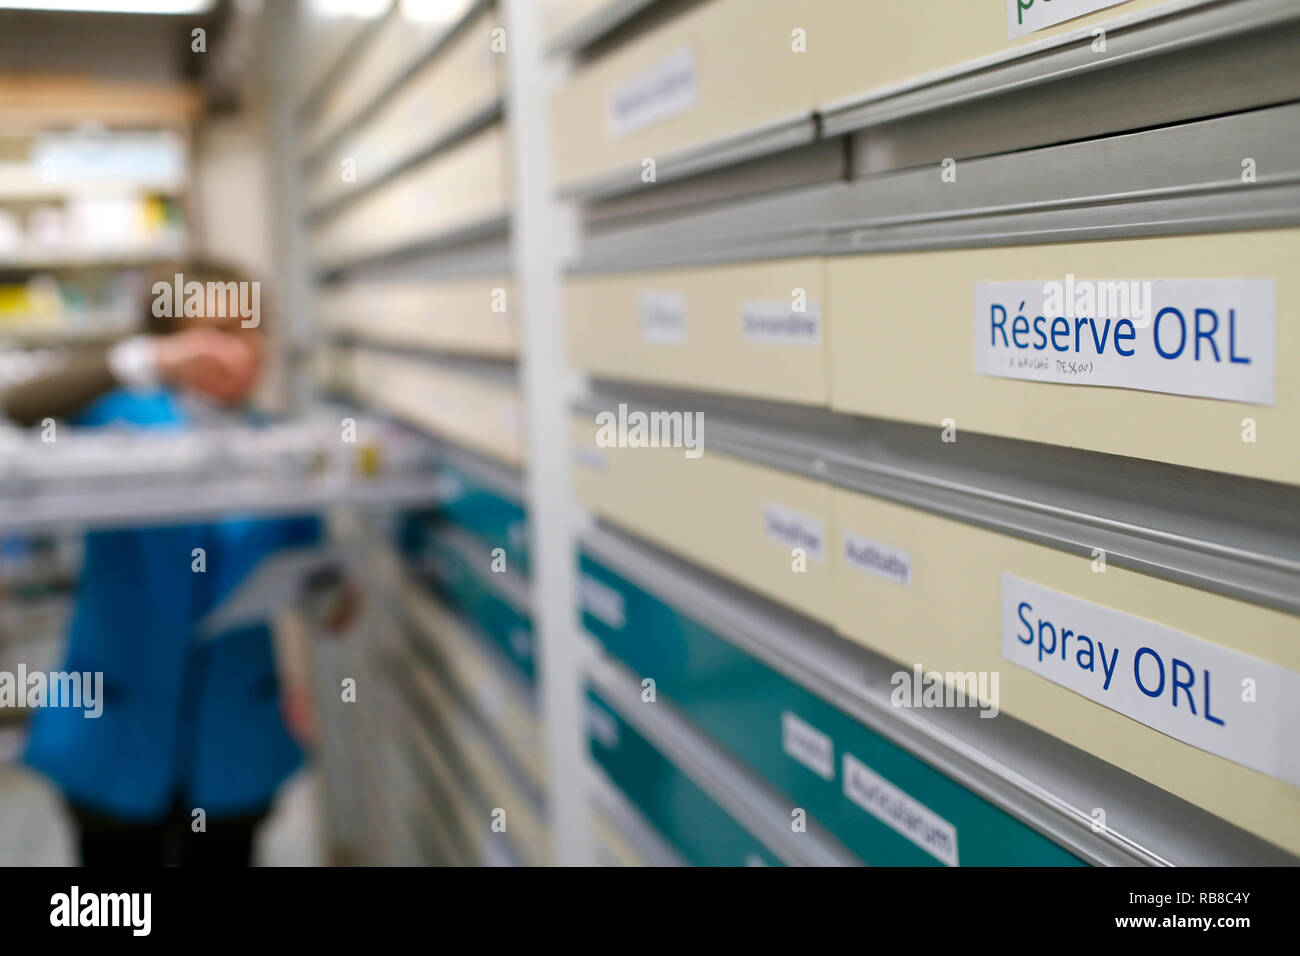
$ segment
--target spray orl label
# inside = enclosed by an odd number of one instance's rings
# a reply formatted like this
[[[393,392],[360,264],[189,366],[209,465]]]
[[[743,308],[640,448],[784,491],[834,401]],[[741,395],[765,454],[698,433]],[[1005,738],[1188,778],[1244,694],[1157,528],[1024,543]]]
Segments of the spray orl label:
[[[1110,7],[1118,5],[1128,0],[1007,0],[1008,36],[1012,39],[1033,32]]]
[[[974,288],[975,368],[977,374],[1034,381],[1135,389],[1265,405],[1275,402],[1275,291],[1272,279],[1158,280],[1085,280],[1070,275],[1062,281],[978,282]]]
[[[1182,742],[1295,785],[1300,785],[1300,750],[1284,736],[1300,725],[1300,674],[1143,618],[1085,601],[1003,573],[1001,587],[1002,650],[1004,659]]]
[[[680,50],[619,85],[608,94],[606,106],[606,127],[609,135],[616,138],[628,135],[691,109],[696,104],[698,96],[695,61],[692,50],[688,47]]]

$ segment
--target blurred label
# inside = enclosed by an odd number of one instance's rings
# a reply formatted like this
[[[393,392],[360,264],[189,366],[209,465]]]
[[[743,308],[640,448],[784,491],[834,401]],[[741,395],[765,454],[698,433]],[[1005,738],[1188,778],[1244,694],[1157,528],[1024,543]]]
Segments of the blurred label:
[[[654,344],[679,345],[687,341],[686,309],[684,297],[678,293],[644,292],[639,297],[639,308],[641,332],[643,340]]]
[[[802,311],[797,311],[791,302],[782,300],[744,302],[741,307],[742,317],[742,335],[746,341],[758,344],[815,346],[821,344],[821,325],[818,303],[809,301]]]
[[[910,585],[912,570],[912,560],[910,554],[850,532],[843,533],[845,563],[858,570],[904,586]]]
[[[764,507],[763,514],[764,526],[767,536],[791,548],[802,548],[813,561],[824,562],[826,554],[826,542],[824,528],[821,522],[778,505],[770,504]]]
[[[607,99],[606,120],[607,132],[614,137],[622,137],[686,111],[693,107],[697,100],[697,83],[694,57],[691,48],[685,48],[665,59],[660,61],[612,90]]]
[[[844,794],[848,799],[946,865],[951,866],[959,865],[956,827],[879,775],[853,756],[846,753],[843,758]]]
[[[789,711],[782,713],[782,746],[786,754],[826,780],[831,780],[834,775],[834,746],[830,737],[815,728]]]

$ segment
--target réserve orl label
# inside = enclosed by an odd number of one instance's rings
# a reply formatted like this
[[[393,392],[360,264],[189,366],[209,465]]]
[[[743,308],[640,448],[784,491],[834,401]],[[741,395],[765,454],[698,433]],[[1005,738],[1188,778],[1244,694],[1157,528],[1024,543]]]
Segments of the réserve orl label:
[[[1098,605],[1004,573],[1001,580],[1001,628],[1004,659],[1187,744],[1294,785],[1300,785],[1300,749],[1287,739],[1300,725],[1300,674],[1146,619]]]
[[[1072,274],[1063,281],[979,282],[974,287],[975,367],[977,374],[1033,381],[1134,389],[1265,405],[1275,402],[1275,287],[1272,279],[1170,280],[1076,280]]]

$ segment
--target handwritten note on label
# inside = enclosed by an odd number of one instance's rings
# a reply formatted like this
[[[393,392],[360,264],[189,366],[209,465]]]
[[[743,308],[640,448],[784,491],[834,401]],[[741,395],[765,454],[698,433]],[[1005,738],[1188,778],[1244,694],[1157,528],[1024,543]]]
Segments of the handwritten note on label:
[[[978,374],[1035,381],[1134,389],[1266,405],[1275,401],[1275,291],[1273,279],[1090,280],[1067,275],[1061,280],[975,283],[974,290],[975,370]]]

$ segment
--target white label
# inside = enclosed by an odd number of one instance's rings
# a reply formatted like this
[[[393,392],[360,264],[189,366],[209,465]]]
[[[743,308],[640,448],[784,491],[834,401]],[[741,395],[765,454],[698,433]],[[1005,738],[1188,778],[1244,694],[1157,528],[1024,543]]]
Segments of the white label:
[[[1005,659],[1171,737],[1294,785],[1300,785],[1300,748],[1282,738],[1300,726],[1300,674],[1136,616],[1085,601],[1002,573],[1002,651]]]
[[[609,93],[606,106],[606,125],[610,137],[622,137],[691,109],[697,101],[697,84],[694,55],[690,48],[685,48],[658,62],[617,87]]]
[[[1107,8],[1118,5],[1128,0],[1006,0],[1008,16],[1008,34],[1011,39]]]
[[[641,332],[643,340],[654,344],[679,345],[686,342],[687,336],[685,299],[680,293],[644,292],[639,295],[639,308]]]
[[[790,712],[782,712],[782,746],[786,754],[826,780],[834,779],[834,747],[831,738]]]
[[[910,585],[912,573],[912,560],[910,554],[849,532],[844,532],[843,537],[845,563],[852,567],[877,577],[905,586]]]
[[[778,505],[770,504],[764,507],[763,514],[764,525],[767,536],[790,548],[802,548],[810,558],[818,562],[825,561],[825,533],[821,522]]]
[[[625,602],[622,594],[600,581],[588,575],[583,575],[580,588],[581,601],[583,609],[601,622],[614,629],[622,629],[626,622]]]
[[[741,304],[742,322],[742,336],[747,341],[758,344],[815,346],[821,344],[821,326],[818,302],[807,302],[803,311],[796,311],[791,302],[785,300],[748,301]]]
[[[849,753],[843,755],[844,794],[848,799],[946,865],[959,866],[957,835],[956,827],[876,773]]]
[[[978,374],[1025,380],[1135,389],[1266,405],[1274,403],[1275,291],[1272,279],[1162,280],[1087,280],[1068,275],[1063,280],[976,283],[974,289],[975,369]]]

